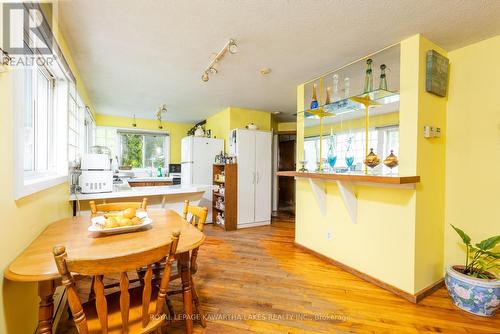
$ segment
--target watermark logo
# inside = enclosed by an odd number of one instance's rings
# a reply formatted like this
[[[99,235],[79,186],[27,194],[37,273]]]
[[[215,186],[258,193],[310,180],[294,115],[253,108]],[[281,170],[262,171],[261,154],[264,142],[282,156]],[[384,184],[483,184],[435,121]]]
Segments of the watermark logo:
[[[40,7],[32,3],[3,3],[3,49],[11,55],[29,55],[33,54],[52,55],[53,45],[53,38],[52,34],[44,34],[43,32],[50,31],[50,26],[42,12]],[[46,3],[48,11],[52,12],[52,4]]]
[[[2,64],[13,66],[25,66],[30,67],[36,65],[40,66],[51,65],[57,58],[53,51],[55,44],[50,23],[42,11],[39,3],[25,2],[9,2],[2,5],[3,51]],[[48,13],[53,13],[51,3],[43,3]]]

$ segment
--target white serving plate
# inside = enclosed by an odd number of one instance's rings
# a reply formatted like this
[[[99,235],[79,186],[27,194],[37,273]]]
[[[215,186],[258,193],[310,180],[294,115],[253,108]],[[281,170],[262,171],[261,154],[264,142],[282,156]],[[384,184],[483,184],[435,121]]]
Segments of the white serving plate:
[[[104,234],[115,234],[132,232],[140,229],[144,227],[152,224],[154,222],[145,214],[138,211],[137,216],[142,219],[142,223],[138,225],[123,226],[119,227],[111,228],[104,228],[98,225],[106,219],[102,216],[92,218],[92,224],[88,228],[88,232],[96,232]]]

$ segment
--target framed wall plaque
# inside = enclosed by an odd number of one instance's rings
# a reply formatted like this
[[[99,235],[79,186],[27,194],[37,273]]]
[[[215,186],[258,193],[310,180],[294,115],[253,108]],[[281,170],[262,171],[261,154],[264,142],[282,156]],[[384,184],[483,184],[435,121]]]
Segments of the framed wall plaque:
[[[447,90],[448,80],[449,60],[445,57],[434,50],[430,50],[427,52],[426,67],[426,91],[431,93],[442,97],[446,96]]]

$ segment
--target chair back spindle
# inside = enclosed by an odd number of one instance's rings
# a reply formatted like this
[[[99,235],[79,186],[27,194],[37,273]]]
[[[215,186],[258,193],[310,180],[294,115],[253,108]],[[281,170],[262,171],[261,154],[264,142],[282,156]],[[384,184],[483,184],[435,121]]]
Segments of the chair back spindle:
[[[143,198],[142,202],[124,202],[110,203],[96,204],[95,201],[90,201],[89,204],[91,210],[91,214],[94,215],[99,212],[120,211],[129,208],[141,209],[146,210],[147,208],[148,200],[147,198]]]
[[[193,226],[196,226],[202,233],[203,231],[206,220],[208,212],[208,208],[206,207],[194,206],[190,205],[188,200],[187,199],[184,203],[183,212],[183,219],[187,220],[188,218],[188,214],[192,215],[190,222]]]

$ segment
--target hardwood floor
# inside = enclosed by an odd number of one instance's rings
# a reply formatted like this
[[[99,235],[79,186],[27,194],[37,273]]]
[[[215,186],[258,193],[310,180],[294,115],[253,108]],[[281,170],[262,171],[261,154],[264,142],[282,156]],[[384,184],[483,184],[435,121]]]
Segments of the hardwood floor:
[[[204,329],[195,321],[195,333],[412,333],[500,333],[500,314],[493,318],[484,318],[471,315],[455,308],[448,297],[445,288],[440,289],[417,305],[411,303],[370,283],[364,281],[301,250],[294,246],[294,219],[280,216],[269,226],[226,232],[211,225],[206,226],[207,241],[200,249],[198,261],[199,268],[194,280],[208,319],[208,326]],[[168,333],[184,333],[184,322],[175,319]],[[172,298],[176,312],[182,312],[182,297],[178,295]],[[62,333],[71,333],[70,322],[63,324]]]

